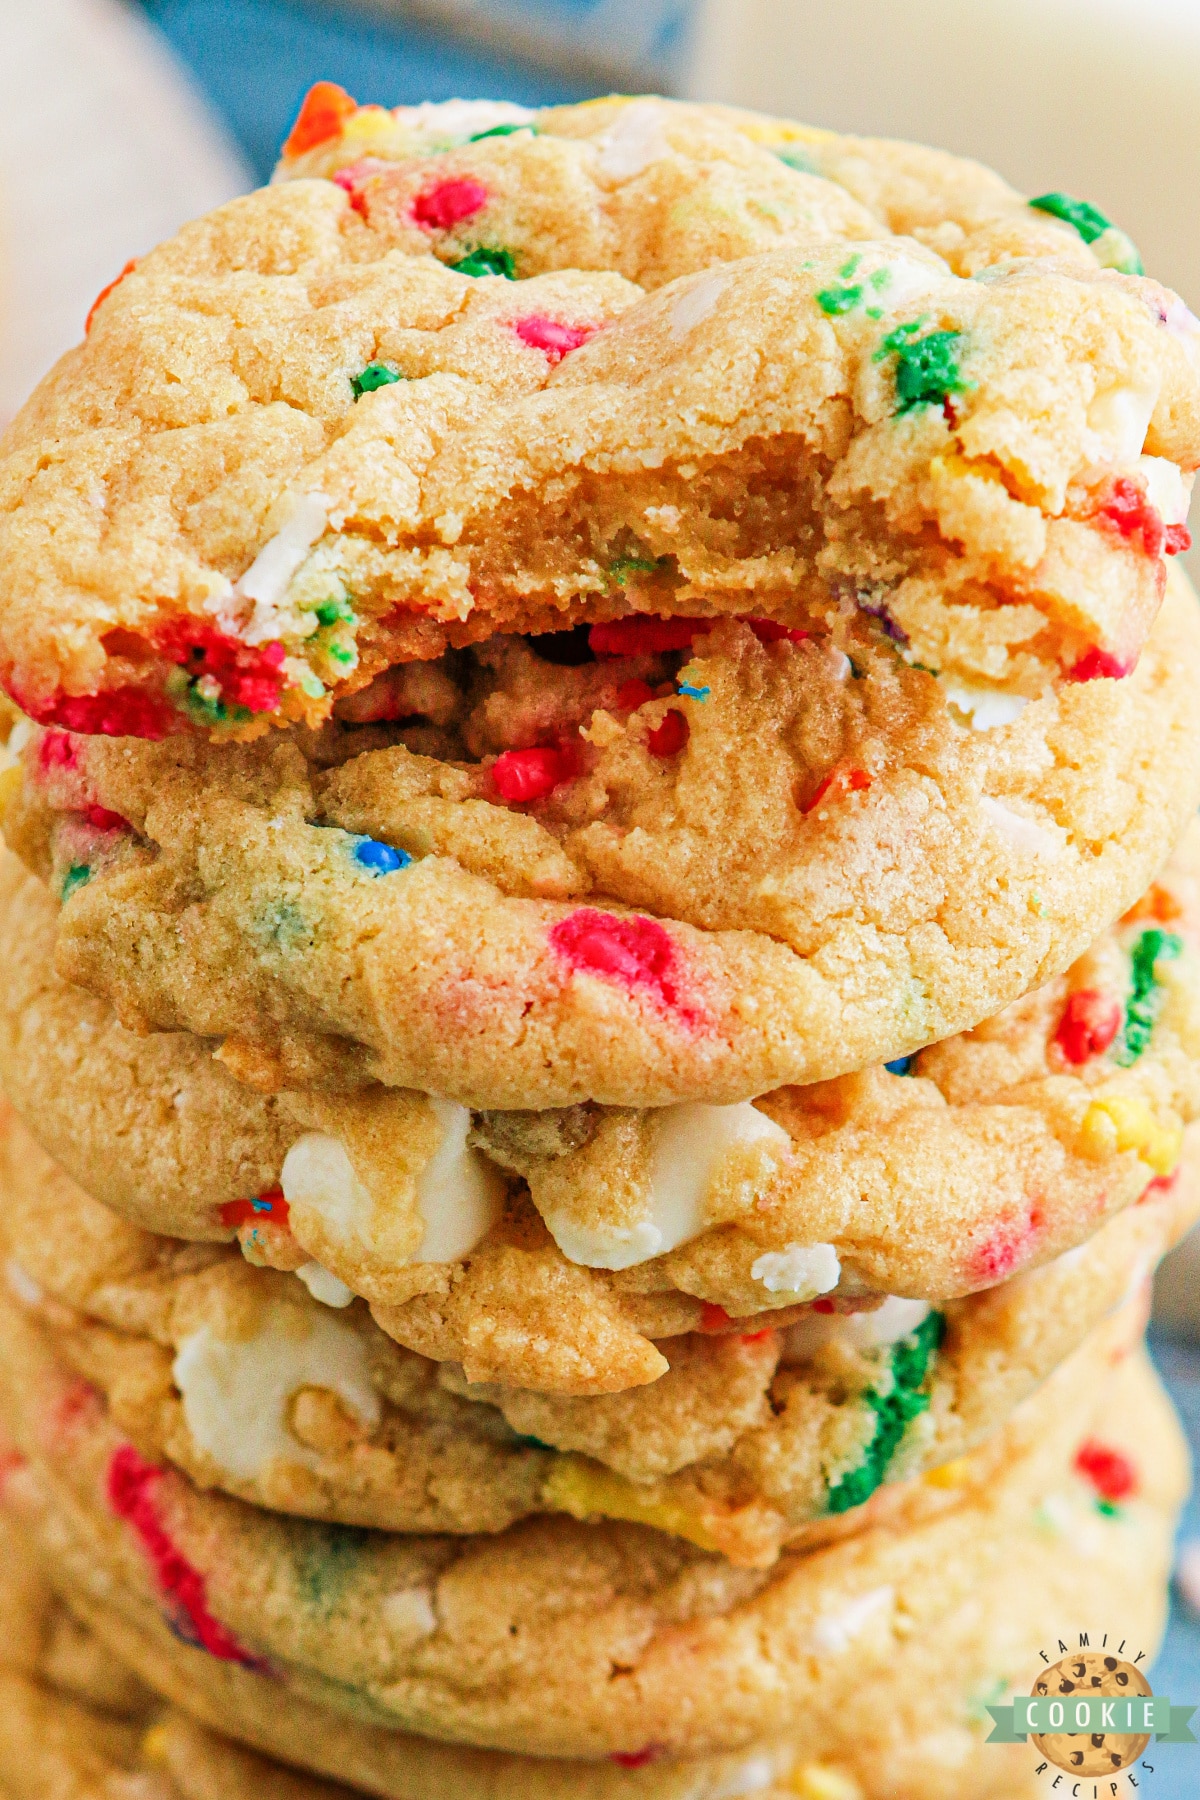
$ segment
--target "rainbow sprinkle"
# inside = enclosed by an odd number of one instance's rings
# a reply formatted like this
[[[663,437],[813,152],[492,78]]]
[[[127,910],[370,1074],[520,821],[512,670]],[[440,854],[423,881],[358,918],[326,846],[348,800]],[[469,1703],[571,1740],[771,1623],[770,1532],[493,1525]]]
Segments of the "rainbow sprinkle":
[[[411,864],[413,859],[409,853],[372,838],[363,836],[354,839],[352,853],[355,862],[372,876],[379,877],[400,871]]]
[[[962,333],[952,330],[935,330],[917,337],[926,320],[920,319],[898,326],[884,337],[872,360],[878,363],[890,355],[896,358],[895,381],[897,401],[896,414],[902,415],[926,405],[944,405],[951,394],[965,391],[969,384],[963,379],[958,363]]]
[[[1176,958],[1182,953],[1182,939],[1176,934],[1154,927],[1142,932],[1131,954],[1131,993],[1125,1009],[1125,1026],[1119,1046],[1113,1056],[1119,1066],[1128,1067],[1138,1060],[1148,1047],[1152,1035],[1159,1002],[1157,963]]]
[[[943,1314],[932,1311],[916,1330],[892,1346],[886,1369],[891,1378],[887,1393],[873,1388],[862,1398],[875,1415],[874,1431],[859,1466],[840,1477],[828,1493],[828,1508],[831,1513],[842,1513],[865,1502],[884,1481],[888,1466],[910,1422],[929,1407],[929,1395],[921,1390],[945,1335],[946,1322]]]
[[[401,373],[385,363],[375,362],[367,365],[358,375],[351,377],[350,384],[356,401],[367,393],[406,379]]]

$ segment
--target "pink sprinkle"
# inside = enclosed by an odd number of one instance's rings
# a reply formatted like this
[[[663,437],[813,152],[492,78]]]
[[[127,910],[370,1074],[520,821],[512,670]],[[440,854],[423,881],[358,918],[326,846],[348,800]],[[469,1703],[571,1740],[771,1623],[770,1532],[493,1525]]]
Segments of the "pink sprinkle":
[[[93,803],[83,809],[83,816],[86,823],[95,829],[103,831],[127,831],[132,829],[127,820],[120,814]]]
[[[78,1428],[91,1417],[97,1416],[101,1410],[100,1396],[95,1388],[82,1378],[77,1378],[65,1389],[52,1408],[49,1420],[51,1441],[57,1438],[72,1436]]]
[[[490,772],[492,783],[501,799],[511,803],[522,803],[544,797],[562,782],[570,780],[578,770],[576,758],[570,746],[533,748],[505,752],[498,757]]]
[[[163,702],[144,688],[129,686],[86,696],[59,695],[44,703],[23,706],[38,724],[58,726],[67,731],[87,735],[126,736],[157,741],[168,734],[168,714]]]
[[[38,757],[39,767],[43,773],[56,769],[74,770],[78,763],[78,747],[67,733],[50,729],[43,734],[38,745]]]
[[[1186,523],[1176,523],[1165,526],[1164,555],[1171,556],[1184,553],[1192,547],[1192,535]]]
[[[638,1769],[652,1764],[665,1754],[664,1746],[651,1744],[636,1752],[622,1753],[611,1753],[609,1759],[618,1766],[629,1769]]]
[[[747,624],[761,643],[767,644],[786,639],[794,643],[808,640],[810,634],[805,630],[788,627],[779,622],[770,619],[748,618],[741,622]]]
[[[144,1461],[133,1445],[123,1445],[113,1454],[107,1474],[107,1498],[112,1511],[131,1526],[151,1563],[161,1591],[183,1614],[200,1646],[217,1658],[261,1670],[264,1665],[241,1646],[229,1630],[213,1617],[207,1606],[205,1578],[173,1544],[157,1513],[153,1494],[165,1471]]]
[[[1040,1210],[1032,1206],[1025,1218],[1013,1217],[1002,1222],[988,1239],[972,1253],[969,1259],[969,1277],[980,1286],[991,1285],[1009,1276],[1028,1255],[1041,1220]]]
[[[654,654],[691,647],[695,636],[708,632],[717,621],[712,620],[679,618],[665,618],[649,615],[639,615],[592,626],[589,635],[589,647],[596,657],[620,657]]]
[[[513,322],[513,329],[520,340],[529,347],[543,352],[550,364],[557,364],[564,356],[577,349],[597,330],[597,326],[571,326],[540,316],[531,316]]]
[[[411,215],[415,223],[429,231],[447,231],[462,220],[472,216],[486,206],[489,197],[487,188],[472,178],[458,178],[443,182],[414,199]]]
[[[1085,682],[1101,678],[1118,680],[1123,679],[1133,672],[1134,662],[1125,663],[1109,652],[1093,647],[1068,672],[1068,679],[1077,682]]]
[[[702,1014],[684,1003],[680,991],[677,946],[659,921],[640,915],[613,916],[588,907],[575,912],[552,927],[548,941],[573,969],[610,979],[631,989],[647,989],[669,1008],[699,1024]]]
[[[284,684],[282,669],[286,653],[280,640],[253,647],[208,625],[189,619],[178,619],[162,630],[155,641],[161,653],[193,677],[208,677],[216,682],[223,702],[257,714],[276,710]]]
[[[1140,534],[1145,555],[1157,558],[1165,552],[1166,530],[1161,515],[1149,501],[1142,485],[1128,476],[1119,476],[1112,482],[1108,497],[1099,510],[1099,517],[1114,527],[1126,540]]]
[[[1076,990],[1068,998],[1054,1040],[1068,1063],[1081,1065],[1107,1049],[1115,1037],[1121,1023],[1122,1009],[1118,1002],[1097,990]]]
[[[368,157],[335,171],[330,179],[347,193],[352,208],[365,218],[367,210],[366,202],[361,190],[363,184],[371,176],[387,166],[382,159]]]

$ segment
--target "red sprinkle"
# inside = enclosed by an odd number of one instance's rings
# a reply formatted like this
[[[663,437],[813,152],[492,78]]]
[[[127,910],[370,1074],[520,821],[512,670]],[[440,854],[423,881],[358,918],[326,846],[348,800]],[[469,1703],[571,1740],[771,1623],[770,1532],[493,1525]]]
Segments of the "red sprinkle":
[[[173,1544],[157,1513],[153,1493],[166,1472],[144,1461],[133,1445],[122,1445],[114,1454],[109,1465],[106,1484],[108,1503],[115,1514],[131,1526],[149,1559],[161,1591],[182,1613],[201,1647],[217,1658],[262,1670],[262,1662],[243,1648],[230,1631],[213,1616],[207,1607],[205,1578]]]
[[[290,1208],[280,1189],[275,1189],[254,1199],[239,1199],[222,1204],[219,1209],[219,1217],[222,1225],[228,1228],[238,1229],[245,1224],[267,1219],[283,1224],[288,1223]]]
[[[51,1417],[52,1431],[55,1436],[70,1436],[90,1417],[99,1416],[101,1409],[100,1396],[96,1388],[82,1378],[77,1378],[65,1389],[53,1407]]]
[[[1085,682],[1101,678],[1118,680],[1123,679],[1133,672],[1136,662],[1125,662],[1108,652],[1093,646],[1068,672],[1067,679],[1077,682]]]
[[[128,686],[85,696],[59,695],[47,702],[23,707],[38,724],[59,726],[67,731],[87,735],[125,736],[153,740],[165,738],[169,727],[169,715],[163,701],[142,687]]]
[[[281,151],[285,159],[297,158],[320,144],[340,135],[346,119],[357,110],[357,103],[341,85],[328,81],[318,81],[308,91],[289,135]]]
[[[456,178],[441,183],[415,198],[410,212],[414,222],[427,231],[448,231],[456,224],[480,211],[487,203],[489,197],[487,188],[478,181],[470,178]]]
[[[1088,1439],[1080,1447],[1074,1459],[1074,1467],[1091,1484],[1102,1499],[1115,1503],[1132,1496],[1137,1491],[1139,1483],[1135,1465],[1125,1454],[1094,1439]]]
[[[240,706],[252,713],[269,713],[277,708],[284,683],[282,668],[286,652],[282,642],[276,641],[253,647],[210,626],[179,619],[160,632],[154,641],[162,654],[193,676],[209,676],[216,682],[226,705]]]
[[[704,1303],[698,1328],[701,1333],[712,1334],[724,1332],[730,1328],[734,1322],[726,1309],[715,1303]]]
[[[1186,523],[1176,523],[1165,526],[1164,555],[1171,556],[1184,553],[1192,547],[1192,535]]]
[[[589,647],[596,657],[619,657],[654,654],[691,647],[695,637],[711,630],[716,621],[684,618],[663,618],[647,614],[592,625],[589,635]]]
[[[677,948],[668,931],[656,920],[640,915],[615,916],[584,907],[558,922],[548,935],[552,948],[576,970],[611,979],[627,987],[648,989],[664,1004],[697,1024],[702,1018],[698,1011],[685,1005],[679,990]]]
[[[1079,1066],[1106,1050],[1115,1038],[1121,1022],[1122,1008],[1117,1001],[1097,990],[1077,990],[1068,997],[1054,1041],[1068,1062]]]
[[[513,329],[520,340],[529,347],[543,352],[550,364],[557,364],[566,355],[579,348],[599,328],[595,326],[571,326],[540,316],[531,316],[514,322]]]
[[[83,809],[83,816],[86,823],[97,830],[108,831],[122,830],[127,831],[133,829],[121,814],[92,803]]]
[[[85,337],[89,334],[98,310],[109,296],[137,266],[137,258],[128,261],[118,276],[102,289],[93,302],[85,320]]]
[[[816,1313],[827,1315],[831,1315],[836,1311],[834,1301],[825,1298],[815,1300],[811,1304],[811,1310]]]
[[[861,768],[835,769],[821,783],[808,801],[800,804],[799,810],[806,815],[810,813],[826,798],[839,799],[852,792],[865,791],[873,785],[870,775]]]
[[[1026,1257],[1042,1220],[1041,1211],[1032,1206],[1026,1217],[1010,1217],[999,1224],[990,1237],[971,1254],[969,1261],[970,1279],[982,1286],[991,1285],[1010,1275]]]
[[[379,158],[364,158],[334,172],[330,178],[333,183],[345,191],[353,209],[363,217],[367,216],[367,204],[360,185],[371,175],[386,166]]]
[[[748,618],[742,622],[747,624],[761,643],[768,644],[785,639],[791,642],[807,641],[810,634],[805,630],[788,627],[779,622],[767,619]]]
[[[492,783],[501,799],[509,803],[529,802],[545,796],[561,783],[572,779],[577,771],[577,761],[572,749],[566,746],[534,748],[504,752],[497,759],[490,772]]]
[[[1164,553],[1166,533],[1161,515],[1148,499],[1144,489],[1129,476],[1119,476],[1112,482],[1109,496],[1099,510],[1099,516],[1113,526],[1126,540],[1140,534],[1144,553],[1152,558]]]
[[[622,683],[618,688],[615,700],[617,708],[624,711],[635,711],[654,698],[654,691],[646,681],[631,679]]]
[[[687,744],[690,734],[690,726],[684,714],[676,709],[670,709],[665,715],[660,725],[648,732],[646,742],[651,754],[660,759],[667,759],[679,753]]]
[[[647,1766],[657,1760],[665,1753],[662,1746],[651,1744],[636,1752],[624,1753],[610,1753],[609,1760],[618,1766],[629,1769],[636,1769]]]
[[[73,770],[78,764],[78,747],[67,733],[55,730],[47,730],[38,744],[38,760],[40,769],[45,773],[53,769]]]

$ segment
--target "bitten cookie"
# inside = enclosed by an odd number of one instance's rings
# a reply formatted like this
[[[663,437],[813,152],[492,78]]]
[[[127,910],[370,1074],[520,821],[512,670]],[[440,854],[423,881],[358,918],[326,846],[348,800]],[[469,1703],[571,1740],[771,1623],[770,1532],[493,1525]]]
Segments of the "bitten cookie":
[[[765,1714],[790,1731],[800,1766],[875,1765],[867,1792],[955,1795],[976,1791],[955,1774],[976,1770],[986,1793],[981,1699],[1027,1683],[1043,1641],[1072,1630],[1093,1592],[1116,1615],[1103,1628],[1132,1630],[1152,1648],[1161,1626],[1169,1534],[1165,1527],[1186,1483],[1178,1429],[1142,1361],[1127,1357],[1097,1392],[1095,1360],[1041,1412],[1041,1424],[945,1507],[910,1530],[867,1532],[802,1557],[767,1583],[697,1555],[660,1564],[635,1528],[521,1528],[465,1560],[442,1540],[382,1539],[272,1522],[233,1503],[202,1499],[122,1445],[77,1388],[46,1386],[40,1365],[21,1402],[20,1449],[32,1459],[11,1474],[4,1495],[40,1537],[54,1581],[101,1636],[169,1695],[262,1747],[349,1778],[377,1793],[408,1795],[414,1745],[397,1726],[495,1742],[506,1716],[527,1751],[561,1756],[565,1740],[599,1762],[580,1792],[608,1794],[603,1769],[643,1764],[725,1740],[749,1747]],[[1130,1481],[1116,1504],[1072,1465],[1097,1466],[1093,1430],[1104,1429],[1107,1471],[1120,1462]],[[336,1682],[274,1656],[267,1670],[257,1659],[282,1638],[305,1639]],[[882,1785],[890,1751],[915,1730],[903,1786]],[[262,1597],[252,1612],[234,1601],[238,1569],[251,1570]],[[252,1560],[243,1560],[242,1525],[255,1530]],[[377,1662],[381,1682],[364,1685],[362,1664]],[[58,1427],[47,1433],[46,1403],[57,1404]],[[280,1538],[280,1553],[267,1557],[267,1532]],[[1094,1590],[1088,1572],[1114,1574]],[[46,1442],[65,1433],[71,1449]]]
[[[15,1128],[8,1150],[1,1230],[10,1293],[52,1333],[56,1354],[103,1392],[114,1421],[152,1461],[170,1460],[200,1485],[295,1515],[402,1531],[494,1532],[538,1511],[649,1524],[747,1566],[770,1566],[784,1545],[887,1517],[886,1501],[912,1513],[911,1492],[896,1485],[926,1471],[932,1488],[956,1484],[961,1456],[988,1436],[1123,1298],[1136,1302],[1154,1264],[1200,1213],[1195,1149],[1180,1174],[1052,1264],[941,1311],[895,1297],[860,1315],[813,1314],[793,1328],[658,1340],[665,1372],[651,1385],[608,1397],[567,1398],[467,1379],[459,1363],[439,1364],[398,1348],[358,1307],[330,1309],[289,1275],[250,1267],[232,1252],[144,1234],[82,1194]]]
[[[227,206],[144,258],[97,304],[86,343],[60,363],[7,432],[0,461],[0,552],[6,571],[0,677],[32,717],[74,729],[156,736],[178,730],[247,734],[273,721],[316,720],[385,667],[492,634],[648,614],[759,612],[795,628],[855,606],[882,622],[911,658],[968,686],[1021,697],[1059,680],[1129,673],[1163,595],[1164,557],[1187,545],[1187,502],[1200,451],[1200,328],[1179,300],[1156,283],[1100,266],[1085,207],[1046,195],[1033,207],[978,169],[914,150],[812,141],[824,172],[796,168],[785,127],[644,99],[558,114],[447,152],[403,156],[404,122],[368,109],[391,156],[317,155],[330,179],[290,180]]]

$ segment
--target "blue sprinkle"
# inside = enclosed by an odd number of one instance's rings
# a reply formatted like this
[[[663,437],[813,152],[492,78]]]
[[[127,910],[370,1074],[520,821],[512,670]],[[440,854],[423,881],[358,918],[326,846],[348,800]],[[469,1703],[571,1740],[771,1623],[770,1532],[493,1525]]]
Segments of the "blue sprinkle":
[[[354,843],[353,854],[358,864],[374,876],[382,876],[401,870],[412,862],[412,857],[405,851],[368,837],[361,837]]]
[[[915,1055],[908,1055],[885,1063],[884,1067],[889,1073],[899,1076],[905,1076],[910,1074],[915,1060]]]
[[[678,691],[680,695],[702,701],[707,700],[712,690],[709,686],[697,687],[689,683],[680,682],[678,686]]]
[[[251,1199],[250,1203],[252,1208],[255,1212],[270,1213],[273,1208],[274,1203],[271,1199],[256,1198]]]

